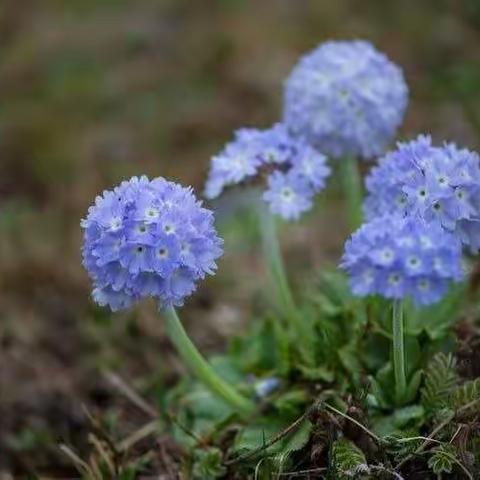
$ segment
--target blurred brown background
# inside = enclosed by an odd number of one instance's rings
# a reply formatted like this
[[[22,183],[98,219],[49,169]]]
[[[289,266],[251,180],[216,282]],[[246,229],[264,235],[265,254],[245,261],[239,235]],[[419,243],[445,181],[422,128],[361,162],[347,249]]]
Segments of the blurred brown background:
[[[20,478],[28,472],[59,474],[68,470],[69,462],[58,452],[57,443],[66,442],[82,452],[86,451],[86,421],[81,404],[102,417],[120,436],[142,422],[109,386],[101,372],[105,367],[120,373],[144,395],[154,401],[171,378],[176,365],[174,357],[165,353],[162,326],[153,304],[113,316],[94,307],[89,300],[89,281],[80,264],[81,234],[78,223],[97,193],[132,175],[165,176],[201,190],[211,156],[229,139],[233,129],[246,125],[268,126],[280,117],[282,81],[300,55],[326,39],[367,38],[405,69],[412,96],[401,138],[424,132],[476,149],[480,142],[480,0],[335,0],[202,0],[0,0],[0,476]],[[241,217],[226,221],[219,225],[227,240],[227,253],[217,277],[206,283],[183,311],[191,332],[204,348],[216,348],[223,336],[240,330],[263,279],[261,263]],[[346,232],[336,221],[335,204],[299,225],[291,226],[285,241],[289,262],[296,272],[322,266],[329,259],[334,261]]]

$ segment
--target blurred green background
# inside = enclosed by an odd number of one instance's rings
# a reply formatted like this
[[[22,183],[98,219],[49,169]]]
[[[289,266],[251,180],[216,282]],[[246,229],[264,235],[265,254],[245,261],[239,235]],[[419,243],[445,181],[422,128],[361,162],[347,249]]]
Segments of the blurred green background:
[[[87,450],[87,423],[81,405],[110,422],[120,435],[142,424],[142,419],[117,396],[100,371],[106,367],[121,374],[143,394],[155,400],[160,384],[168,385],[178,367],[163,338],[161,322],[152,303],[114,317],[90,305],[88,279],[80,264],[81,233],[78,223],[97,193],[132,175],[165,176],[201,190],[211,156],[228,140],[233,130],[244,125],[265,127],[280,118],[282,82],[300,55],[326,39],[367,38],[403,68],[412,94],[401,138],[431,131],[436,140],[450,139],[470,148],[480,147],[480,0],[261,0],[135,0],[0,0],[0,478],[20,478],[28,472],[42,472],[55,475],[71,471],[56,445],[63,440],[82,452]],[[245,224],[235,216],[233,224],[228,218],[221,224],[228,250],[217,277],[205,283],[183,312],[192,335],[206,350],[218,348],[222,337],[241,330],[253,302],[261,295],[265,276],[253,242],[244,241]],[[311,270],[336,259],[346,233],[340,208],[330,202],[327,208],[286,232],[284,240],[288,261],[296,273]]]

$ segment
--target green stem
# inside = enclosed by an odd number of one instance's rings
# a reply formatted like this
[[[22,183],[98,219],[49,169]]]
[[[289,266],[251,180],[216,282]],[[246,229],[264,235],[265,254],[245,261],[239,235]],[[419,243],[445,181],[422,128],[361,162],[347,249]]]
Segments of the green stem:
[[[403,308],[401,300],[394,300],[393,303],[392,328],[393,334],[393,358],[395,382],[395,392],[397,403],[401,403],[406,391],[407,384],[406,383],[405,360],[404,333],[404,329]]]
[[[222,379],[218,375],[197,349],[186,333],[176,312],[173,307],[165,308],[166,326],[167,334],[185,363],[192,372],[197,376],[199,380],[215,394],[236,410],[245,416],[251,415],[254,410],[254,404],[238,392],[229,384]]]
[[[260,228],[262,235],[263,245],[263,249],[275,295],[278,308],[290,322],[295,333],[299,348],[303,358],[310,365],[314,365],[314,359],[312,341],[313,340],[312,333],[308,327],[305,320],[301,315],[295,303],[287,278],[281,253],[274,216],[264,208],[261,208],[260,223]]]
[[[346,156],[343,158],[339,159],[341,180],[344,194],[346,198],[347,206],[348,220],[349,226],[352,231],[356,230],[361,224],[363,220],[362,208],[363,198],[362,178],[359,171],[357,158],[353,156]]]

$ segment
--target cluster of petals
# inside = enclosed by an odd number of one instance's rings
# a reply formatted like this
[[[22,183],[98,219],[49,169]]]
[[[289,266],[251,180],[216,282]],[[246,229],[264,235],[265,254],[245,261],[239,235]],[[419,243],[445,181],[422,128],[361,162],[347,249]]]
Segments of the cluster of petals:
[[[216,234],[212,212],[202,207],[190,188],[186,188],[160,177],[150,180],[143,176],[125,181],[112,190],[103,192],[89,209],[87,217],[81,223],[84,230],[83,263],[93,281],[93,298],[101,306],[107,305],[114,311],[128,307],[140,299],[146,297],[153,297],[158,300],[160,306],[182,305],[185,298],[195,290],[197,281],[216,270],[215,260],[222,254],[222,241]]]
[[[454,233],[468,247],[475,253],[480,247],[480,159],[477,154],[466,149],[460,149],[452,143],[438,147],[432,145],[430,136],[420,136],[409,143],[399,143],[397,149],[387,154],[371,172],[366,180],[368,195],[365,201],[364,210],[367,218],[371,219],[383,214],[394,213],[417,216],[429,222],[440,225],[446,230]]]
[[[312,207],[314,195],[323,189],[330,170],[326,164],[326,157],[300,138],[292,136],[283,124],[276,124],[272,128],[264,130],[249,128],[240,129],[235,134],[234,139],[216,156],[212,158],[211,167],[205,189],[206,197],[212,199],[218,197],[226,187],[264,176],[267,176],[267,188],[263,196],[272,211],[287,220],[295,220]]]
[[[286,80],[284,92],[284,122],[296,134],[304,135],[314,146],[327,155],[336,158],[348,155],[369,159],[383,153],[394,137],[403,119],[408,101],[408,90],[401,69],[366,41],[329,41],[322,44],[301,58]]]
[[[446,292],[451,282],[460,281],[463,277],[460,242],[456,236],[448,232],[439,225],[430,224],[419,218],[396,215],[384,215],[362,225],[347,241],[340,266],[349,273],[352,292],[358,296],[376,294],[392,299],[412,298],[416,304],[425,305],[438,301]]]

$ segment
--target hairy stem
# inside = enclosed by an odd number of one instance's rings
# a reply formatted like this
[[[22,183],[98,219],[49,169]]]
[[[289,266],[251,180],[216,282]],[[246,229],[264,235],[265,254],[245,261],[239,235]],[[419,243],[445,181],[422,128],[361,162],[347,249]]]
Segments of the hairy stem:
[[[165,309],[166,327],[167,333],[170,339],[175,346],[179,354],[189,369],[196,375],[198,379],[216,395],[244,416],[250,415],[254,410],[254,404],[221,378],[218,375],[200,353],[188,336],[174,308],[170,307]]]
[[[405,359],[404,332],[403,305],[401,300],[397,299],[393,301],[392,327],[393,335],[393,358],[395,382],[395,394],[397,402],[400,403],[404,397],[407,385],[406,382]]]

